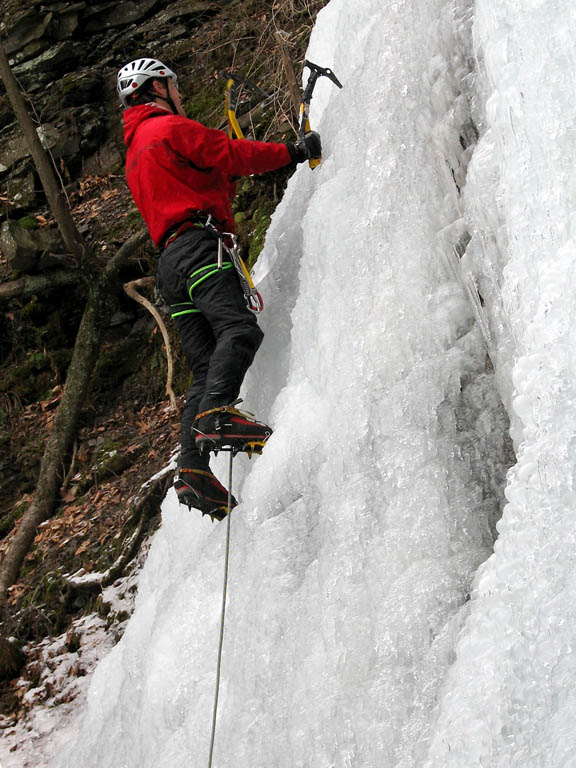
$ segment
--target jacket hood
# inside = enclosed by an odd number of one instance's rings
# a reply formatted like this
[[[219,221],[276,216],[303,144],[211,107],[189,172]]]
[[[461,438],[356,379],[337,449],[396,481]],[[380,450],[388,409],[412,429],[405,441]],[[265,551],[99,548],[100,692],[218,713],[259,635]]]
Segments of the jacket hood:
[[[139,125],[144,121],[150,118],[154,117],[171,116],[171,112],[163,108],[153,104],[147,104],[130,107],[123,112],[124,134],[124,142],[126,146],[129,146]]]

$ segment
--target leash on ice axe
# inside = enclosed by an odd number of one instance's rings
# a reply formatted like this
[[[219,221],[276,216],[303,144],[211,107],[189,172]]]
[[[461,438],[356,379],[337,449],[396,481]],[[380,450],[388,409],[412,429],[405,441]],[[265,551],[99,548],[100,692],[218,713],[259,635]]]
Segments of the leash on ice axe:
[[[310,104],[316,83],[321,76],[327,76],[340,90],[343,86],[330,68],[323,68],[307,60],[306,59],[304,66],[310,69],[308,80],[302,96],[302,102],[300,112],[300,123],[298,133],[299,138],[303,140],[307,132],[311,131],[309,117]],[[322,161],[322,157],[308,160],[310,169],[316,168]]]

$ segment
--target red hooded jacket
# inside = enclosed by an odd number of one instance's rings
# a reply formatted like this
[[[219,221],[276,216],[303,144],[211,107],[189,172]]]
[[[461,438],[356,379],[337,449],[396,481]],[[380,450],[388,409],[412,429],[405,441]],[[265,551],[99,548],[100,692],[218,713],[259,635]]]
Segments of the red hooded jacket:
[[[175,226],[191,218],[198,211],[209,213],[228,232],[235,231],[231,203],[236,189],[230,176],[247,176],[277,169],[286,165],[292,160],[285,144],[230,139],[222,131],[208,128],[193,120],[174,114],[154,105],[140,105],[124,110],[124,137],[127,148],[126,177],[132,196],[146,223],[152,239],[157,245],[161,244],[167,232]]]

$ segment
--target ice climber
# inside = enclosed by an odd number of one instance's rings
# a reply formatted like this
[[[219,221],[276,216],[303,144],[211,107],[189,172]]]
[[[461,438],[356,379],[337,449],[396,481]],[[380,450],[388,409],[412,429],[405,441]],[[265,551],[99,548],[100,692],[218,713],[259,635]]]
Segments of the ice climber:
[[[321,143],[318,134],[311,131],[294,145],[231,139],[222,131],[208,128],[184,115],[176,74],[155,58],[141,58],[129,63],[118,72],[117,87],[124,110],[124,138],[127,149],[125,178],[155,244],[161,249],[157,277],[159,292],[170,307],[193,378],[182,413],[181,450],[174,485],[180,502],[221,520],[226,514],[228,493],[209,468],[209,450],[233,446],[240,450],[252,444],[263,444],[272,432],[271,428],[234,407],[244,378],[264,337],[247,303],[239,278],[230,256],[230,233],[235,232],[231,204],[235,191],[232,177],[258,174],[321,156]]]

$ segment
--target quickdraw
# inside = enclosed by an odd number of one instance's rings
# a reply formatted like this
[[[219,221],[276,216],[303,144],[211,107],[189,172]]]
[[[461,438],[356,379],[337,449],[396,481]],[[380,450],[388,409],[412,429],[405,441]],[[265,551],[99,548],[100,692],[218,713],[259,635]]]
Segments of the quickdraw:
[[[245,264],[240,255],[238,245],[234,233],[222,232],[212,223],[210,215],[202,227],[218,238],[218,255],[217,268],[221,269],[225,268],[225,264],[223,260],[223,254],[226,252],[238,275],[248,307],[255,312],[261,312],[264,307],[264,303],[261,294],[255,287],[250,274]]]
[[[240,256],[237,242],[233,233],[223,233],[223,237],[227,238],[231,243],[231,247],[226,243],[223,244],[229,255],[235,267],[242,285],[245,297],[249,308],[255,312],[261,312],[264,308],[264,303],[261,294],[255,287],[250,274],[244,262]]]

